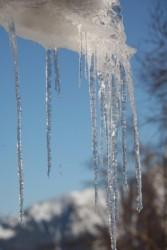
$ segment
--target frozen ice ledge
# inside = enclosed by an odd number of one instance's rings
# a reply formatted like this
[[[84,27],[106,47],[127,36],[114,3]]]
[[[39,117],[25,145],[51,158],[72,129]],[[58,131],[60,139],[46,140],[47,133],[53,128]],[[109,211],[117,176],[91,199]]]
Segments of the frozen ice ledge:
[[[89,42],[89,50],[100,50],[104,55],[107,50],[112,50],[121,54],[121,50],[130,53],[134,51],[126,46],[126,38],[123,31],[123,27],[121,18],[120,7],[118,0],[27,0],[0,0],[0,24],[8,30],[8,24],[11,19],[15,23],[17,35],[22,37],[39,43],[46,48],[66,48],[75,51],[80,51],[80,40],[79,29],[87,33]],[[108,9],[108,5],[112,6],[112,8]]]

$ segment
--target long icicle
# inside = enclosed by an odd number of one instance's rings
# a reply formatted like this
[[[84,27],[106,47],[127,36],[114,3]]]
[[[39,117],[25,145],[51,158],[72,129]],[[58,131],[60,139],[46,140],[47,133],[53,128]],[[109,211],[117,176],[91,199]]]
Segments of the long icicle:
[[[88,72],[88,36],[87,32],[83,33],[85,34],[85,44],[84,48],[85,52],[84,50],[85,55],[84,68],[84,76],[86,80],[87,80],[89,76],[87,75],[89,75]],[[96,58],[95,59],[96,61]]]
[[[81,25],[79,25],[78,28],[79,37],[80,45],[79,60],[79,68],[78,73],[79,71],[78,78],[79,78],[78,81],[79,89],[81,86],[81,84],[83,76],[83,53],[84,55],[83,48],[83,34]]]
[[[112,102],[115,100],[112,100],[112,80],[109,80],[109,77],[107,81],[106,95],[107,101],[106,99],[107,105],[107,123],[108,129],[107,148],[107,159],[108,157],[107,163],[108,167],[107,168],[107,181],[108,185],[107,190],[108,208],[109,216],[109,226],[111,242],[111,249],[116,250],[116,226],[117,228],[116,221],[116,202],[115,183],[115,179],[114,181],[115,173],[115,168],[114,164],[115,158],[115,148],[113,148],[115,142],[114,141],[115,136],[114,136],[113,132],[112,111],[113,113],[112,106]]]
[[[132,113],[133,124],[134,136],[135,151],[136,159],[136,170],[137,188],[138,195],[137,200],[137,209],[139,212],[141,211],[143,207],[142,196],[142,171],[140,155],[140,146],[139,139],[138,122],[137,117],[136,104],[135,100],[133,82],[132,84],[131,70],[130,65],[128,60],[127,62],[127,80],[129,96]]]
[[[100,158],[100,163],[103,171],[105,171],[105,164],[106,166],[105,159],[105,154],[104,149],[105,151],[106,132],[105,119],[105,100],[104,96],[105,88],[104,80],[102,79],[102,75],[100,74],[98,75],[99,89],[100,89],[99,92],[100,111],[100,147],[99,151],[100,150],[99,154]]]
[[[126,111],[127,99],[127,91],[126,74],[124,68],[122,64],[120,64],[120,71],[121,89],[121,121],[122,139],[122,153],[123,171],[123,180],[124,188],[127,189],[128,187],[127,167],[127,142],[126,138],[127,130]]]
[[[50,176],[50,173],[52,165],[52,158],[51,141],[51,128],[52,130],[51,121],[51,110],[52,94],[51,89],[52,65],[52,51],[49,49],[47,49],[46,52],[46,133],[47,147],[47,151],[48,169],[48,176]]]
[[[111,90],[111,118],[111,152],[111,161],[113,185],[113,209],[112,207],[113,213],[113,226],[112,224],[113,232],[113,249],[116,249],[117,229],[118,208],[118,170],[117,153],[118,155],[117,148],[118,126],[119,118],[119,95],[118,88],[117,75],[115,74],[116,75],[112,77]]]
[[[115,205],[116,223],[119,213],[119,198],[118,179],[118,134],[120,123],[120,101],[119,84],[118,79],[117,72],[113,78],[112,87],[112,125],[112,155],[113,153],[112,160],[112,165],[114,173],[114,180],[115,198]],[[115,67],[117,68],[117,61]]]
[[[95,205],[97,204],[98,196],[98,157],[98,151],[97,132],[97,122],[96,103],[96,85],[95,66],[95,56],[94,53],[91,57],[90,75],[89,84],[90,105],[91,114],[92,132],[92,144],[93,158],[94,172],[94,176],[95,194]]]
[[[55,50],[52,50],[53,59],[53,63],[55,75],[54,79],[55,83],[55,89],[58,95],[59,95],[61,91],[61,87],[60,72],[58,58],[58,49],[53,49]]]
[[[23,216],[24,210],[23,212],[24,202],[24,178],[23,169],[22,150],[22,133],[21,129],[22,125],[22,114],[21,101],[20,86],[19,71],[18,52],[16,36],[15,26],[13,22],[12,21],[9,25],[9,36],[12,54],[13,60],[14,69],[15,79],[15,86],[16,100],[17,126],[17,157],[18,167],[19,187],[19,211],[20,219],[21,223],[23,220]]]

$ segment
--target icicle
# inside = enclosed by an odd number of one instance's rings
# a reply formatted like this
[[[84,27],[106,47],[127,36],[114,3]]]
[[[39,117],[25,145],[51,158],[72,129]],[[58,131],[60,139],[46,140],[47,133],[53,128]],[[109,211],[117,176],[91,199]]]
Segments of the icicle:
[[[102,167],[103,171],[104,170],[105,164],[105,154],[104,150],[106,137],[106,132],[105,127],[106,129],[105,122],[105,102],[104,93],[105,89],[104,80],[103,81],[102,76],[100,73],[98,76],[99,85],[100,85],[99,89],[100,88],[99,92],[100,106],[100,154],[99,152],[100,156],[100,163]]]
[[[59,94],[60,94],[61,89],[60,74],[59,66],[58,57],[58,50],[56,49],[55,48],[52,52],[53,56],[53,60],[55,75],[55,89],[58,95]]]
[[[111,149],[112,144],[110,136],[111,136],[111,128],[109,128],[109,130],[108,137],[109,135],[108,142],[108,158],[107,183],[107,202],[109,221],[109,227],[111,242],[111,246],[112,250],[116,250],[117,231],[116,210],[117,205],[116,204],[116,198],[115,179],[114,181],[115,176],[112,156]],[[109,125],[110,127],[110,123],[109,121]]]
[[[19,187],[19,208],[20,220],[22,223],[23,219],[23,215],[24,193],[24,184],[23,169],[22,150],[22,134],[21,136],[22,118],[21,100],[20,89],[19,69],[18,56],[18,51],[16,37],[15,26],[13,22],[12,21],[9,25],[9,36],[12,53],[13,59],[14,68],[15,78],[15,87],[16,95],[17,119],[17,155],[18,167]]]
[[[109,222],[109,227],[111,242],[111,246],[113,250],[116,250],[116,203],[114,176],[113,162],[112,155],[112,141],[113,143],[112,136],[112,105],[112,89],[110,76],[106,68],[106,75],[103,75],[104,83],[104,88],[102,84],[101,88],[101,92],[103,99],[101,97],[101,100],[103,107],[105,122],[106,145],[106,147],[107,153],[106,153],[107,177],[106,181],[107,183],[106,189],[107,193],[107,206]],[[107,57],[106,56],[106,64],[108,67],[110,63]]]
[[[111,139],[112,145],[112,165],[114,172],[115,192],[116,190],[117,192],[117,186],[116,188],[117,182],[117,166],[118,168],[117,161],[117,144],[118,126],[118,115],[119,117],[118,111],[119,113],[118,100],[117,86],[117,82],[115,82],[115,79],[113,79],[112,84],[112,98],[111,96],[112,103],[111,108],[112,106],[112,116],[111,133],[112,141]]]
[[[111,177],[111,173],[108,173],[108,180],[109,184],[107,194],[107,201],[108,199],[107,205],[108,209],[109,227],[110,236],[111,244],[111,248],[112,250],[116,250],[117,248],[117,223],[116,218],[115,201],[115,197],[113,189],[113,177]]]
[[[124,31],[122,19],[120,11],[119,0],[104,0],[101,5],[91,4],[87,3],[87,8],[77,8],[77,10],[70,4],[66,6],[66,11],[70,14],[71,22],[63,21],[65,4],[69,1],[64,1],[64,4],[60,5],[60,12],[56,18],[60,19],[62,31],[60,33],[60,26],[54,27],[51,37],[44,41],[36,38],[40,43],[46,45],[51,44],[55,47],[60,46],[60,42],[63,41],[63,47],[78,51],[80,48],[79,59],[79,86],[81,86],[81,81],[85,78],[89,83],[90,104],[92,133],[92,145],[94,172],[95,194],[95,204],[97,203],[98,195],[98,174],[99,168],[98,135],[97,131],[98,127],[97,117],[99,109],[97,109],[97,87],[99,88],[100,98],[100,127],[100,139],[101,161],[102,166],[105,167],[106,177],[107,204],[109,216],[110,234],[112,242],[112,249],[116,250],[117,226],[117,215],[119,198],[118,194],[118,146],[119,132],[121,132],[122,148],[123,176],[125,186],[127,186],[127,145],[126,138],[127,130],[126,117],[127,93],[128,91],[132,111],[135,149],[136,159],[136,173],[138,193],[138,210],[142,210],[142,187],[139,139],[139,134],[137,124],[137,118],[134,93],[130,70],[129,60],[134,51],[126,46],[126,38]],[[60,75],[58,61],[58,51],[53,49],[46,49],[46,133],[48,177],[50,174],[52,162],[51,139],[52,126],[51,122],[52,114],[51,110],[52,94],[51,90],[52,72],[52,67],[54,66],[55,89],[59,95],[60,91]],[[17,152],[18,164],[20,207],[20,215],[21,221],[23,216],[23,169],[22,156],[21,133],[21,105],[18,60],[15,28],[12,22],[9,27],[11,45],[13,57],[15,73],[16,94],[17,108]],[[20,33],[25,37],[30,38],[23,21],[22,11],[18,11],[19,16],[17,21],[20,28]],[[4,12],[8,11],[12,14],[9,6],[4,5]],[[53,39],[56,32],[59,32],[60,39]],[[71,32],[66,32],[67,25],[71,25]],[[91,18],[85,22],[83,17],[87,15]],[[50,12],[49,20],[56,15]],[[90,11],[93,5],[96,11]],[[74,33],[78,27],[78,34]],[[2,16],[2,25],[5,19]],[[48,13],[46,5],[46,18]],[[49,34],[47,29],[45,34]],[[76,10],[81,16],[77,15]],[[31,30],[34,31],[32,24]],[[17,3],[22,1],[13,1]],[[70,40],[73,35],[74,39]],[[33,31],[31,37],[33,38]],[[91,53],[95,51],[98,53]]]
[[[83,76],[83,53],[84,55],[83,48],[83,34],[81,29],[81,25],[79,25],[78,28],[79,35],[80,45],[79,60],[79,78],[78,80],[79,84],[79,88],[81,87],[81,83]]]
[[[112,242],[113,240],[112,247],[114,249],[116,249],[117,229],[117,224],[118,210],[119,212],[118,205],[118,172],[117,153],[117,143],[118,129],[119,123],[118,125],[119,119],[119,99],[118,84],[116,80],[116,75],[112,77],[111,88],[111,122],[110,126],[111,134],[111,164],[112,172],[111,170],[112,176],[112,224],[111,226],[112,230]]]
[[[52,159],[51,152],[52,154],[51,147],[51,128],[52,130],[51,123],[51,100],[52,102],[51,95],[51,86],[52,68],[52,52],[49,48],[47,51],[46,49],[46,131],[47,149],[48,167],[48,176],[50,176],[51,167],[52,163]]]
[[[103,103],[104,109],[105,121],[106,131],[106,135],[107,157],[107,202],[109,217],[109,226],[111,241],[112,250],[116,250],[117,230],[118,207],[119,198],[118,181],[118,171],[117,152],[118,132],[120,120],[120,106],[119,104],[120,100],[120,96],[118,79],[118,75],[119,71],[117,69],[117,58],[113,56],[106,56],[105,65],[105,73],[103,77],[105,79],[104,84],[105,88],[103,88],[103,95],[105,106]]]
[[[86,80],[87,80],[89,76],[88,75],[88,39],[87,35],[88,37],[87,32],[85,32],[85,55],[84,70],[84,75]]]
[[[121,89],[121,120],[122,138],[122,150],[123,168],[123,181],[125,189],[129,188],[128,187],[127,172],[127,148],[126,133],[127,128],[126,113],[127,95],[127,87],[125,73],[126,75],[124,68],[122,64],[120,64],[120,71]]]
[[[91,115],[92,131],[92,144],[93,156],[94,174],[95,193],[95,204],[97,204],[98,194],[97,186],[98,184],[98,151],[97,132],[97,125],[96,102],[96,86],[95,67],[95,55],[93,54],[91,58],[90,74],[89,85],[90,104]]]
[[[136,108],[136,104],[134,94],[134,89],[133,85],[130,70],[130,66],[128,61],[127,63],[127,71],[128,89],[130,102],[131,106],[133,123],[134,137],[135,148],[136,162],[136,169],[137,187],[138,192],[137,203],[137,209],[139,212],[141,211],[143,207],[142,198],[142,171],[141,167],[140,150],[139,136],[138,125]]]
[[[121,87],[122,87],[121,91],[122,97],[122,108],[121,106],[122,110],[121,118],[122,134],[122,151],[123,167],[123,180],[125,188],[126,189],[128,188],[127,171],[127,145],[126,136],[127,124],[125,116],[126,116],[126,84],[124,83],[123,82]]]

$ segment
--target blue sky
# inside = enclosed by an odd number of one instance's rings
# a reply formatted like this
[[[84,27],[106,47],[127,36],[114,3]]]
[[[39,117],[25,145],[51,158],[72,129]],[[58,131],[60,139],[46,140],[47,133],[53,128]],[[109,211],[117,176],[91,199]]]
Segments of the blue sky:
[[[62,92],[58,98],[54,93],[53,100],[53,165],[51,177],[48,179],[46,175],[47,171],[45,132],[45,60],[45,52],[43,48],[32,42],[19,39],[19,48],[21,80],[22,87],[21,88],[23,104],[23,147],[25,171],[25,207],[30,206],[32,203],[54,197],[73,190],[82,188],[85,180],[93,178],[93,174],[86,168],[86,162],[91,158],[91,135],[89,105],[87,82],[83,84],[81,89],[78,88],[78,55],[69,51],[63,50],[60,53],[60,61],[62,85]],[[1,118],[0,129],[0,203],[0,214],[9,214],[17,213],[18,209],[18,191],[16,155],[16,131],[15,99],[12,64],[7,33],[0,27],[0,114]],[[149,19],[149,10],[152,6],[153,1],[149,0],[122,0],[123,11],[125,27],[129,45],[141,50],[144,45],[148,33]],[[136,90],[136,94],[138,106],[139,120],[142,120],[147,111],[148,99],[140,87],[140,81],[138,75],[138,66],[134,58],[132,65]],[[141,138],[145,138],[145,142],[150,141],[155,130],[151,127],[149,131],[141,128]]]

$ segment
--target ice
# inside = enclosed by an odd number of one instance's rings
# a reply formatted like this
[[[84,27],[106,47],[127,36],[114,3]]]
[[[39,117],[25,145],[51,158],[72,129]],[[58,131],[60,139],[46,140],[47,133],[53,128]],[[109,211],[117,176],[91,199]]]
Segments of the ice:
[[[14,70],[15,78],[15,83],[16,103],[16,111],[17,131],[17,157],[18,167],[19,187],[19,205],[20,211],[19,209],[20,218],[21,223],[23,220],[23,213],[24,193],[24,186],[23,169],[22,150],[22,133],[21,129],[22,125],[22,112],[21,103],[20,84],[19,69],[18,54],[17,43],[16,39],[15,26],[13,22],[11,21],[9,24],[9,36],[11,48],[12,53]]]
[[[84,78],[87,80],[88,80],[90,76],[89,77],[88,60],[88,43],[87,32],[83,32],[82,30],[82,26],[80,24],[78,28],[78,30],[80,39],[80,43],[79,60],[79,87],[81,87],[81,83]]]
[[[98,144],[97,137],[98,139],[97,132],[97,116],[96,112],[97,102],[96,104],[97,99],[96,94],[97,96],[96,87],[96,78],[95,73],[96,75],[95,68],[95,55],[93,54],[91,58],[90,74],[89,85],[90,104],[91,115],[92,131],[92,148],[93,156],[94,174],[95,193],[95,204],[97,204],[98,194],[97,186],[98,184]]]
[[[98,76],[99,82],[99,89],[100,87],[99,93],[100,109],[100,150],[99,155],[100,163],[102,170],[105,171],[105,146],[106,132],[105,127],[106,129],[105,120],[105,109],[104,94],[104,90],[105,86],[103,80],[101,80],[101,75]]]
[[[132,80],[130,66],[128,62],[127,65],[127,69],[128,75],[127,73],[128,87],[129,97],[131,106],[133,123],[134,139],[134,149],[136,157],[136,170],[137,188],[138,193],[137,202],[137,209],[139,212],[141,211],[143,207],[142,198],[142,180],[141,176],[142,174],[142,170],[140,156],[140,144],[138,127],[137,114],[136,109],[136,105],[134,93],[134,89]]]
[[[88,60],[88,36],[86,31],[84,35],[85,35],[85,54],[84,52],[85,56],[85,62],[84,67],[85,65],[84,70],[84,75],[86,80],[88,80],[89,75],[88,70],[88,62],[87,64]],[[96,56],[95,57],[96,59]]]
[[[46,49],[46,134],[47,146],[47,150],[48,168],[48,176],[50,176],[50,174],[52,163],[52,158],[51,141],[51,132],[52,126],[51,122],[52,110],[51,106],[52,98],[52,89],[51,91],[52,83],[52,50],[48,49],[47,51]]]
[[[8,22],[8,17],[12,18],[17,28],[16,31],[17,35],[37,42],[46,48],[66,48],[75,51],[80,51],[80,37],[78,34],[78,28],[80,25],[83,36],[86,32],[89,37],[89,51],[94,51],[95,45],[98,52],[99,56],[104,57],[103,55],[110,51],[116,52],[116,48],[119,53],[125,48],[129,53],[133,53],[133,50],[126,45],[125,37],[122,32],[122,21],[119,16],[118,9],[119,11],[119,1],[115,0],[105,1],[107,0],[68,0],[70,1],[62,0],[48,0],[44,1],[30,0],[0,0],[0,24],[7,28]],[[110,11],[108,16],[106,15],[108,7],[106,3],[110,3],[113,7],[112,11]]]
[[[120,64],[120,71],[121,89],[121,118],[122,136],[122,151],[123,169],[123,182],[126,189],[128,188],[127,170],[127,147],[126,134],[127,127],[126,114],[127,96],[127,90],[126,79],[126,75],[125,70],[122,64]]]
[[[79,72],[78,70],[79,74],[79,80],[78,78],[79,87],[81,87],[81,83],[83,78],[83,67],[84,63],[83,59],[84,55],[83,46],[83,34],[81,30],[81,25],[78,26],[78,31],[80,40],[80,44],[79,59]]]
[[[137,199],[138,203],[137,208],[140,212],[142,208],[142,188],[139,135],[135,99],[130,66],[130,59],[135,50],[127,46],[120,6],[120,4],[118,0],[41,0],[0,0],[0,24],[8,30],[8,23],[11,19],[17,28],[15,33],[14,25],[10,27],[10,33],[15,69],[17,109],[18,159],[20,186],[20,212],[21,218],[23,213],[23,184],[22,161],[21,136],[21,105],[18,72],[18,62],[16,42],[16,35],[26,38],[39,43],[46,49],[46,132],[48,163],[48,175],[50,175],[52,161],[51,138],[51,114],[52,90],[51,86],[52,76],[54,76],[55,88],[58,94],[60,93],[60,75],[58,57],[58,50],[62,48],[70,49],[79,53],[79,87],[84,77],[88,81],[89,85],[92,137],[92,154],[94,169],[95,197],[95,203],[97,203],[98,194],[97,189],[100,164],[106,174],[105,183],[107,197],[108,215],[112,249],[116,250],[117,226],[117,222],[119,218],[119,185],[118,181],[119,161],[119,144],[121,140],[122,162],[122,175],[124,182],[123,186],[127,187],[127,165],[128,161],[127,146],[127,110],[128,101],[130,102],[133,119],[133,126],[136,162],[136,172],[138,195]],[[100,147],[98,144],[99,132],[100,134]],[[54,75],[51,74],[54,67]]]
[[[55,80],[55,89],[58,95],[60,94],[61,90],[61,85],[60,72],[58,58],[58,51],[59,50],[56,49],[52,50],[53,62],[53,64],[55,73],[55,77],[54,82]]]

